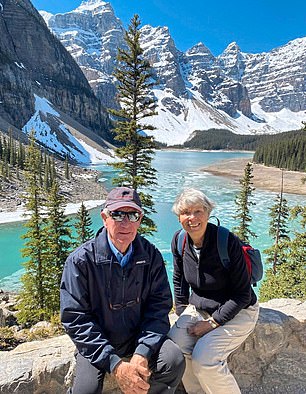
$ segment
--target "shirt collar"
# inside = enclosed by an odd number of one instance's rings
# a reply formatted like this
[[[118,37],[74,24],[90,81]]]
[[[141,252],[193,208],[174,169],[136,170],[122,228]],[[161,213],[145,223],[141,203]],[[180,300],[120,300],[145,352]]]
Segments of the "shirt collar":
[[[132,243],[130,244],[128,249],[125,255],[124,255],[115,247],[110,238],[108,232],[107,235],[107,239],[111,250],[114,254],[117,260],[123,268],[129,261],[132,255],[133,251],[133,247]]]

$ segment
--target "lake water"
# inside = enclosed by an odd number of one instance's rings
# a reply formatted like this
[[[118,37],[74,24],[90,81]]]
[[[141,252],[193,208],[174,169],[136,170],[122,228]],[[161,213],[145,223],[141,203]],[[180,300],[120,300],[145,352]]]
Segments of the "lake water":
[[[185,187],[194,187],[200,189],[216,202],[217,206],[213,212],[220,220],[222,225],[232,228],[235,223],[233,217],[235,210],[235,196],[239,190],[239,182],[223,177],[217,177],[201,171],[202,167],[227,159],[242,157],[251,157],[251,153],[233,152],[206,152],[184,151],[157,151],[153,164],[158,172],[158,185],[152,194],[154,198],[157,213],[152,216],[158,227],[158,231],[154,236],[149,238],[161,251],[166,262],[170,281],[172,277],[172,259],[170,249],[170,244],[174,231],[180,228],[177,217],[170,210],[177,194]],[[23,241],[20,237],[25,231],[22,222],[0,225],[0,288],[8,290],[14,290],[18,288],[20,275],[22,271],[22,259],[20,251]],[[256,204],[251,211],[253,219],[252,229],[259,236],[251,242],[253,246],[257,247],[262,251],[271,244],[268,233],[269,223],[268,207],[272,205],[276,194],[269,192],[255,190],[254,197]],[[111,188],[112,168],[106,165],[100,165],[93,167],[102,171],[101,178],[108,190]],[[102,223],[100,217],[100,207],[90,211],[94,230],[98,229]],[[285,195],[290,206],[297,204],[305,204],[305,196],[290,195]]]

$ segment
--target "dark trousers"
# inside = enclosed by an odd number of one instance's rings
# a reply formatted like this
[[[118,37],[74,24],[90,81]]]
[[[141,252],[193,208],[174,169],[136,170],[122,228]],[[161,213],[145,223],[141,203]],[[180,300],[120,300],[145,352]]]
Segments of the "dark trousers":
[[[159,352],[154,356],[150,362],[150,368],[152,372],[149,383],[150,385],[149,394],[173,394],[180,382],[185,369],[185,361],[182,353],[178,346],[169,339],[167,339],[161,347]],[[72,389],[68,389],[68,393],[77,394],[101,394],[103,389],[103,382],[105,375],[105,371],[99,370],[90,364],[90,362],[78,353],[76,357],[76,373]]]

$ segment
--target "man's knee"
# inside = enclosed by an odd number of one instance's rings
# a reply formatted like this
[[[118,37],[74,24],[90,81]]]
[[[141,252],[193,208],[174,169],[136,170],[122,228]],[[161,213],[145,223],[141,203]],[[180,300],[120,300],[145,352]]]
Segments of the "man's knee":
[[[181,376],[183,375],[185,368],[185,359],[183,354],[178,345],[169,339],[167,339],[164,343],[161,349],[161,355],[163,367],[162,370],[171,373]]]

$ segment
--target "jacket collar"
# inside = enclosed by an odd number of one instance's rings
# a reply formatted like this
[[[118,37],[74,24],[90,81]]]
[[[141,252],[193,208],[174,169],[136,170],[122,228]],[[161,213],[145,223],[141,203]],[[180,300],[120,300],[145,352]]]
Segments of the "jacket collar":
[[[105,227],[103,227],[98,230],[94,241],[95,245],[94,251],[95,249],[95,260],[96,264],[107,264],[114,260],[114,255],[109,245],[107,238],[107,231]],[[133,242],[133,254],[131,260],[129,264],[138,265],[144,264],[149,262],[149,256],[144,247],[143,243],[143,239],[138,233]]]

